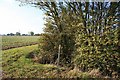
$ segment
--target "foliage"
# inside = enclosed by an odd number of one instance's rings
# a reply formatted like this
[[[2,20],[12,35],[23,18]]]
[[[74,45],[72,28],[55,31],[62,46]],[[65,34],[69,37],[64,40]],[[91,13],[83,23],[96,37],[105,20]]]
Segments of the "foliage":
[[[74,42],[75,35],[74,33],[79,29],[77,25],[76,27],[75,21],[80,21],[80,19],[78,18],[74,18],[74,16],[73,14],[70,18],[69,14],[70,15],[75,13],[72,13],[72,9],[71,12],[70,9],[65,7],[62,2],[57,3],[56,1],[55,3],[53,2],[48,3],[50,2],[46,3],[44,3],[44,6],[42,7],[48,11],[44,13],[48,16],[46,19],[46,27],[44,28],[44,32],[46,32],[41,35],[42,39],[43,38],[40,42],[39,45],[40,45],[41,57],[42,59],[42,54],[44,58],[46,56],[50,58],[49,61],[49,62],[56,63],[58,59],[59,47],[59,45],[61,45],[60,52],[60,64],[63,65],[70,63],[71,63],[71,57],[74,51],[75,41]],[[71,22],[70,19],[76,20],[72,22]],[[55,9],[56,11],[53,10]],[[69,11],[70,11],[70,12],[66,12]],[[49,15],[52,14],[54,15]],[[50,6],[51,5],[53,6]],[[47,6],[47,9],[46,8]],[[48,9],[49,8],[51,9]],[[67,23],[69,24],[66,24]]]
[[[113,4],[120,5],[117,3],[111,3],[111,5],[109,7],[104,5],[104,4],[109,5],[105,3],[101,3],[95,4],[94,2],[94,5],[90,5],[97,8],[95,10],[95,8],[93,9],[91,8],[87,10],[81,10],[85,15],[82,16],[85,18],[85,22],[83,28],[82,26],[80,31],[79,29],[78,32],[76,34],[76,53],[74,58],[73,59],[76,65],[80,67],[81,70],[86,71],[93,69],[99,69],[103,74],[108,76],[113,77],[112,73],[116,72],[116,76],[117,74],[119,77],[120,61],[120,52],[118,48],[119,39],[117,38],[119,37],[118,32],[119,26],[114,26],[112,25],[116,25],[115,20],[116,18],[112,20],[114,21],[109,22],[111,19],[108,18],[110,17],[115,17],[117,13],[117,7],[112,5]],[[103,11],[101,12],[102,9],[99,9],[99,7],[105,7],[103,9],[111,8],[116,10],[114,14],[110,14],[105,11]],[[96,23],[94,22],[90,25],[89,21],[91,22],[96,20],[98,18],[100,18],[102,14],[103,13],[106,13],[106,15],[102,16],[102,19],[97,20],[99,21],[100,20],[100,22],[95,21],[97,22]],[[87,13],[91,10],[91,11],[93,10],[101,13],[94,13],[90,12],[92,14]],[[86,3],[86,5],[81,5],[81,6],[85,8],[89,6],[85,6],[89,3]],[[86,19],[85,16],[88,15],[93,17],[89,19],[88,16]],[[72,5],[76,6],[80,6],[79,5],[74,3]],[[107,17],[106,20],[108,20],[108,22],[106,22],[104,17]],[[97,18],[94,17],[95,14],[97,15]],[[108,14],[110,16],[108,17]],[[98,7],[96,7],[97,5]],[[96,10],[97,9],[99,10]]]
[[[53,2],[41,0],[41,2],[35,0],[35,2],[33,1],[26,0],[29,4],[33,4],[37,7],[43,10],[46,15],[46,22],[44,30],[45,33],[41,35],[42,39],[39,44],[39,50],[41,51],[40,56],[41,56],[41,60],[44,60],[49,63],[51,62],[54,63],[58,60],[58,62],[56,63],[62,62],[60,63],[65,64],[67,63],[71,65],[72,64],[77,65],[80,69],[84,71],[88,71],[92,69],[99,69],[103,74],[108,76],[113,77],[112,73],[117,73],[117,76],[120,72],[119,70],[120,68],[120,49],[119,51],[120,45],[119,36],[120,28],[119,23],[120,25],[120,15],[119,17],[120,11],[120,1],[118,2],[66,2],[66,0],[62,2],[53,1]],[[47,57],[49,57],[48,61]],[[60,59],[60,60],[57,59],[61,58]],[[60,48],[58,47],[61,46]]]

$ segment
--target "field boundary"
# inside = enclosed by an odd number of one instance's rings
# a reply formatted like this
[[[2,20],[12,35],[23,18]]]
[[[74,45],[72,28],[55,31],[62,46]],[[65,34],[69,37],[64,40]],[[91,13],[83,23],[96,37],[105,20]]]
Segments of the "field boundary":
[[[35,44],[30,44],[24,45],[20,46],[22,45],[15,47],[16,46],[12,46],[7,48],[2,48],[2,50],[7,50],[15,48],[25,47],[28,46],[37,45],[39,43],[33,43]]]
[[[5,50],[6,50],[14,48],[16,48],[20,47],[33,45],[38,44],[40,39],[39,36],[2,36],[2,48],[0,49]]]

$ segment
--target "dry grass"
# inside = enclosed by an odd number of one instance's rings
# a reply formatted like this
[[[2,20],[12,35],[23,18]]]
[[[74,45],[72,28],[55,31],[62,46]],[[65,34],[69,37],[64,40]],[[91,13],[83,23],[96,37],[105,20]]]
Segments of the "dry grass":
[[[94,69],[90,71],[89,70],[89,75],[91,75],[93,77],[99,77],[97,78],[101,77],[101,73],[100,73],[99,69]]]

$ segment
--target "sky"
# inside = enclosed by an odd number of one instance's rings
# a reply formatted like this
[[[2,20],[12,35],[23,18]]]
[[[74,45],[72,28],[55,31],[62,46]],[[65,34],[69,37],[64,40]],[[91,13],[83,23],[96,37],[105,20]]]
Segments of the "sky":
[[[20,32],[22,34],[28,34],[28,32],[33,31],[35,33],[42,33],[43,31],[44,23],[46,21],[42,18],[44,18],[44,14],[43,13],[40,9],[33,7],[32,7],[29,5],[21,6],[21,7],[19,6],[20,2],[13,0],[0,0],[0,34],[14,33],[15,34],[16,32]]]

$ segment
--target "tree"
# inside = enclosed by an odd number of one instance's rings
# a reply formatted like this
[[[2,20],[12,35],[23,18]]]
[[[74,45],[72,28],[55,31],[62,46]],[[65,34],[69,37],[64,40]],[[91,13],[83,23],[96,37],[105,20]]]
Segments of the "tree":
[[[32,31],[28,33],[32,36],[34,36],[34,32],[33,33]]]
[[[46,2],[42,0],[40,2],[36,0],[33,2],[28,0],[28,3],[33,4],[44,11],[47,17],[45,26],[44,31],[46,33],[41,34],[41,36],[42,40],[40,41],[39,48],[41,52],[40,57],[41,55],[41,61],[44,60],[43,63],[50,63],[50,62],[54,63],[58,60],[57,64],[65,64],[67,63],[72,64],[72,62],[77,65],[80,69],[84,71],[88,71],[95,68],[99,69],[104,75],[112,76],[112,73],[115,72],[119,73],[120,65],[120,54],[119,45],[119,34],[120,30],[119,25],[119,15],[120,1],[115,3],[111,2],[63,2],[59,2],[53,1],[55,2],[49,2],[51,1]],[[46,58],[48,59],[43,59]]]
[[[112,3],[114,2],[107,3],[109,2],[94,2],[90,3],[74,2],[70,2],[72,3],[68,3],[68,4],[73,10],[75,14],[81,16],[82,22],[84,24],[83,27],[80,27],[81,29],[77,31],[76,36],[76,54],[74,58],[74,62],[79,66],[81,70],[86,71],[91,70],[89,69],[99,68],[100,71],[104,73],[104,75],[112,76],[112,72],[117,71],[119,74],[119,72],[120,67],[116,65],[119,65],[120,50],[119,52],[118,47],[119,42],[118,38],[119,30],[119,26],[115,25],[117,24],[116,20],[118,20],[117,14],[119,13],[118,9],[120,6],[120,2]],[[115,56],[117,57],[115,60],[113,56]],[[113,12],[112,13],[112,14],[109,13]],[[104,59],[103,57],[104,55]],[[114,68],[113,66],[114,64]]]
[[[14,36],[16,34],[10,33],[11,36]]]
[[[39,36],[41,34],[37,33],[39,34],[35,34],[35,36]]]
[[[20,36],[22,34],[20,32],[16,32],[16,36]]]
[[[11,33],[9,34],[6,35],[8,36],[14,36],[16,34]]]

